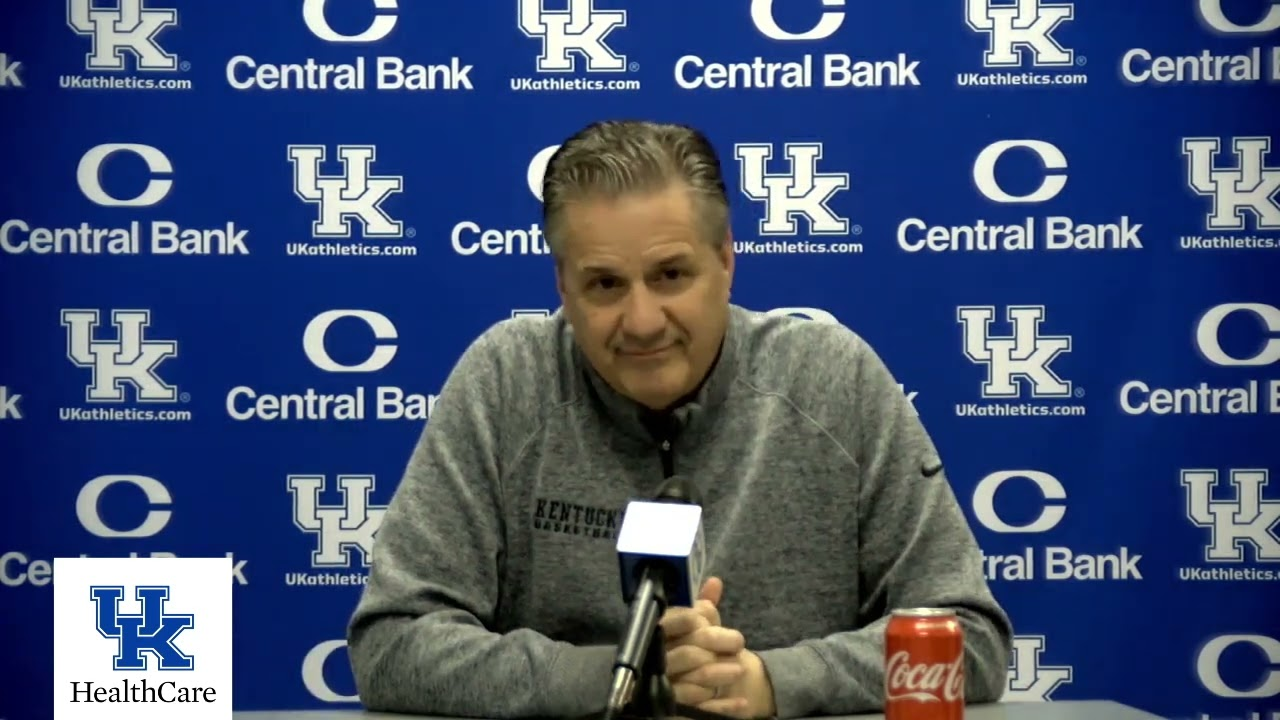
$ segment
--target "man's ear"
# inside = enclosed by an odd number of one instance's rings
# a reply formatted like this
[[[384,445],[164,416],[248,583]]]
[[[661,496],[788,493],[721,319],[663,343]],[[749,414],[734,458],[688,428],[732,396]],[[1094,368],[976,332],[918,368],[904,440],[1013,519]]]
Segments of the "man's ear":
[[[727,280],[726,287],[731,287],[733,278],[735,263],[735,255],[733,247],[733,238],[731,230],[726,229],[725,236],[722,244],[718,251],[718,256],[722,266],[723,270],[727,275]]]
[[[565,285],[565,279],[563,273],[563,261],[557,258],[554,262],[555,270],[555,279],[556,289],[561,301],[561,305],[564,306],[566,298]]]

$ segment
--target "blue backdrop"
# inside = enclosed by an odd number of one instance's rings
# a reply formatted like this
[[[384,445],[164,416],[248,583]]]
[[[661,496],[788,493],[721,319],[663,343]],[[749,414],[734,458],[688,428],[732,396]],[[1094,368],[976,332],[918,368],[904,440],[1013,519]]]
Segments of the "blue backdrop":
[[[1018,0],[777,1],[567,0],[432,2],[409,0],[74,0],[10,6],[0,27],[0,168],[0,290],[4,298],[0,420],[6,463],[0,495],[1,717],[18,720],[45,716],[52,698],[51,559],[58,556],[230,555],[235,563],[235,703],[238,709],[325,707],[356,701],[342,640],[375,527],[443,379],[471,339],[512,312],[555,309],[552,269],[540,236],[537,186],[549,149],[587,121],[619,115],[688,122],[703,127],[722,152],[739,255],[735,303],[850,325],[882,353],[938,443],[1019,635],[1008,695],[1034,701],[1106,697],[1169,716],[1280,718],[1280,478],[1280,288],[1279,5],[1266,0]],[[368,508],[339,491],[342,476],[372,477]],[[322,488],[319,508],[289,488],[298,481]]]

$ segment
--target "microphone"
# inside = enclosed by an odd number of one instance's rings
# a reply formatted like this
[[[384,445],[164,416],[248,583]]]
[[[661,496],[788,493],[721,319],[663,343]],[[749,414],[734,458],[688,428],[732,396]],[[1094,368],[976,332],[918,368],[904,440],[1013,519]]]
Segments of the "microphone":
[[[696,485],[682,477],[672,477],[661,486],[653,501],[632,500],[627,506],[619,532],[617,545],[623,601],[632,603],[641,589],[643,572],[650,567],[653,573],[661,573],[669,606],[692,607],[701,586],[706,557],[702,526],[702,499]]]
[[[705,559],[701,499],[695,485],[683,478],[670,478],[651,501],[636,500],[628,503],[618,535],[617,548],[623,597],[630,606],[629,619],[614,662],[614,675],[604,716],[605,720],[617,718],[629,704],[639,681],[665,681],[664,655],[658,622],[668,606],[692,607],[701,586]]]

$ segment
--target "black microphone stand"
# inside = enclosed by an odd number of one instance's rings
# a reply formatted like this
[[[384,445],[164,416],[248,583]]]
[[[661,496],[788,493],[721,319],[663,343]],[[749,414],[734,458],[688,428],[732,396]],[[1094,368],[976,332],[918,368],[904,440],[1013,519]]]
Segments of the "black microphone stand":
[[[626,711],[627,715],[654,720],[665,720],[676,717],[685,717],[679,714],[673,691],[665,670],[665,644],[661,625],[655,627],[643,662],[638,674],[635,696]]]

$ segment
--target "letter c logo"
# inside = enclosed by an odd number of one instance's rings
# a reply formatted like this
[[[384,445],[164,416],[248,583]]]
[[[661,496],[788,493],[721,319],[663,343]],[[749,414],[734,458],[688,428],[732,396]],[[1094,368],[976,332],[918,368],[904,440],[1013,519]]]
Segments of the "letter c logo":
[[[801,41],[825,39],[835,33],[842,25],[846,14],[842,11],[824,11],[818,23],[811,30],[801,33],[791,33],[784,30],[778,25],[773,15],[773,0],[752,0],[750,13],[753,21],[760,32],[770,39],[784,41]],[[845,6],[845,0],[821,0],[822,6],[828,8],[841,8]]]
[[[1233,34],[1265,34],[1280,29],[1280,0],[1274,0],[1262,19],[1251,25],[1239,25],[1227,18],[1222,7],[1222,0],[1200,0],[1199,5],[1200,14],[1204,22],[1216,31]]]
[[[1203,646],[1197,656],[1196,665],[1197,673],[1206,690],[1220,698],[1265,698],[1280,695],[1280,641],[1274,638],[1258,635],[1229,634],[1214,637]],[[1219,671],[1220,656],[1231,646],[1241,642],[1251,644],[1262,651],[1267,663],[1265,672],[1253,687],[1243,690],[1238,690],[1227,685]]]
[[[539,201],[543,200],[542,191],[543,181],[549,161],[560,146],[552,145],[543,149],[533,156],[527,170],[527,181],[530,191]]]
[[[333,653],[347,645],[346,640],[332,640],[320,643],[307,653],[304,659],[301,672],[303,683],[308,692],[317,699],[323,702],[334,703],[350,703],[359,701],[358,695],[346,696],[340,695],[333,691],[324,678],[324,664]]]
[[[1280,310],[1273,306],[1257,303],[1229,303],[1215,306],[1203,315],[1197,323],[1196,332],[1196,343],[1201,353],[1209,362],[1221,366],[1263,366],[1280,362]],[[1251,312],[1259,318],[1267,331],[1272,337],[1262,344],[1259,350],[1252,357],[1236,358],[1226,353],[1219,341],[1220,324],[1231,314],[1238,311]]]
[[[1027,470],[995,472],[982,479],[974,490],[972,501],[975,517],[987,528],[998,533],[1036,533],[1048,531],[1056,526],[1066,514],[1066,504],[1049,504],[1049,500],[1064,500],[1066,496],[1065,488],[1056,478],[1045,472]],[[1046,502],[1036,519],[1025,525],[1012,525],[1004,521],[997,513],[994,506],[995,495],[1004,483],[1015,478],[1024,478],[1032,481],[1040,490]]]
[[[356,35],[343,35],[336,32],[327,21],[325,14],[325,7],[327,0],[303,0],[303,19],[309,30],[319,38],[328,42],[343,43],[366,43],[378,41],[386,37],[396,25],[398,18],[395,14],[378,14],[368,29]],[[373,0],[374,7],[379,10],[397,10],[398,0]]]
[[[100,498],[109,487],[121,483],[132,484],[143,491],[150,507],[162,507],[171,505],[172,498],[165,485],[152,478],[138,475],[105,475],[93,479],[81,489],[76,502],[76,515],[83,527],[94,536],[105,538],[145,538],[154,536],[166,527],[172,514],[169,510],[151,510],[140,525],[132,529],[116,530],[106,525],[99,511]]]
[[[166,155],[157,148],[143,144],[111,143],[95,146],[84,154],[77,167],[77,182],[84,196],[97,205],[111,207],[147,207],[157,204],[167,196],[173,185],[173,179],[157,179],[154,175],[173,172],[173,167]],[[117,198],[106,192],[101,183],[101,168],[108,158],[117,152],[131,152],[143,159],[152,176],[143,191],[134,198]]]
[[[386,367],[398,352],[395,344],[379,344],[364,362],[354,365],[341,365],[328,354],[325,345],[327,333],[332,324],[341,318],[354,317],[365,322],[378,340],[394,340],[398,337],[396,328],[388,318],[374,311],[345,309],[324,311],[309,322],[304,332],[303,347],[306,356],[317,368],[329,372],[376,372]]]
[[[997,203],[1038,203],[1050,200],[1057,196],[1067,184],[1067,173],[1053,174],[1053,171],[1065,171],[1068,166],[1067,159],[1060,149],[1046,141],[1024,139],[998,141],[987,146],[978,154],[973,166],[972,175],[975,185],[984,196]],[[1014,148],[1025,148],[1035,152],[1045,167],[1046,175],[1040,186],[1034,191],[1026,195],[1016,196],[1005,191],[998,183],[995,176],[995,168],[1002,155]]]

